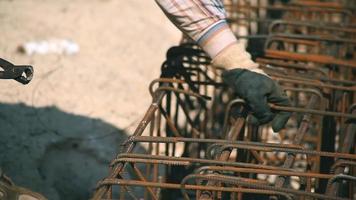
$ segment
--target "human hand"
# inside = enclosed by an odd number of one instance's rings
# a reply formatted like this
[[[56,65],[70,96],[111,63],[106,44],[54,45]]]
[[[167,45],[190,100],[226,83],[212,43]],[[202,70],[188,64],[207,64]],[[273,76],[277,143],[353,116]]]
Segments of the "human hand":
[[[247,104],[252,110],[252,115],[257,118],[259,124],[264,124],[272,121],[272,127],[273,131],[277,132],[283,129],[288,120],[292,113],[283,111],[276,112],[272,112],[268,103],[272,103],[276,105],[283,106],[290,106],[290,102],[289,99],[279,85],[266,75],[259,73],[254,72],[246,69],[241,69],[237,68],[230,70],[224,71],[222,75],[223,81],[229,85],[236,93],[239,97],[245,100]]]

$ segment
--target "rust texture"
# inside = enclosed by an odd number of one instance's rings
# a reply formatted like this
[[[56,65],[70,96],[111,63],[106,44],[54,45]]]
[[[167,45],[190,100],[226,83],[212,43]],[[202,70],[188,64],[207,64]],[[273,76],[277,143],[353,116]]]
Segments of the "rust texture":
[[[257,199],[288,199],[293,200],[316,199],[356,199],[356,151],[355,147],[356,133],[356,8],[355,1],[321,0],[297,0],[286,3],[277,0],[267,4],[263,1],[233,0],[224,0],[229,22],[237,37],[247,41],[249,51],[264,70],[285,89],[292,102],[292,107],[270,106],[274,110],[289,111],[293,114],[286,127],[278,133],[273,133],[270,125],[256,125],[247,106],[243,100],[237,98],[221,80],[222,69],[211,66],[209,57],[188,39],[184,38],[181,44],[168,50],[166,61],[162,64],[160,77],[152,82],[149,87],[152,102],[136,129],[122,145],[122,150],[111,162],[109,175],[97,183],[97,187],[91,199],[143,199],[147,200],[184,199],[218,199],[244,200]],[[240,28],[246,28],[248,34],[240,36]],[[142,146],[146,149],[143,153],[137,150]]]

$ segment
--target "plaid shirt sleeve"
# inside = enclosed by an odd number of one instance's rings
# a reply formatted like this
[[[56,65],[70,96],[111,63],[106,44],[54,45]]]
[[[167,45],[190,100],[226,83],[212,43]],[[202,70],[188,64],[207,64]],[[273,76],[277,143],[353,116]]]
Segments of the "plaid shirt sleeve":
[[[180,29],[185,33],[195,40],[199,39],[206,28],[219,21],[225,19],[225,11],[223,6],[220,0],[155,0],[158,4],[171,21]]]
[[[221,51],[228,46],[234,43],[237,41],[234,35],[225,21],[226,17],[226,13],[223,5],[220,0],[156,0],[156,2],[170,20],[184,33],[195,41],[213,58]]]

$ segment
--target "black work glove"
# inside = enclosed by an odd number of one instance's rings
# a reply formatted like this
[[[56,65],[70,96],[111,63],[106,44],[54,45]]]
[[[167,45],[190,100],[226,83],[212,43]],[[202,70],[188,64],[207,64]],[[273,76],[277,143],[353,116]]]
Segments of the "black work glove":
[[[284,127],[292,113],[288,112],[280,111],[274,114],[270,109],[268,103],[272,103],[279,106],[290,106],[290,102],[288,98],[284,92],[277,83],[267,76],[244,69],[238,69],[238,68],[223,72],[222,77],[224,82],[230,86],[235,91],[238,96],[246,101],[247,105],[251,108],[253,116],[257,118],[259,124],[264,124],[272,121],[272,128],[274,132],[278,132]]]

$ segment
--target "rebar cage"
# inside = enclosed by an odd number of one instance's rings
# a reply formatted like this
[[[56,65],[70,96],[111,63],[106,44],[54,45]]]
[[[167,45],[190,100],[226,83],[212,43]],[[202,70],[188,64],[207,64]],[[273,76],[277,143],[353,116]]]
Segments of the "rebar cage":
[[[356,187],[355,181],[356,161],[355,149],[356,117],[355,47],[356,38],[354,1],[334,1],[300,0],[296,1],[224,0],[228,14],[228,20],[237,37],[244,38],[249,50],[257,50],[252,52],[260,66],[276,81],[282,86],[292,101],[292,107],[270,106],[275,111],[294,112],[285,129],[275,134],[269,124],[261,125],[256,124],[248,106],[231,91],[222,81],[220,77],[223,70],[210,65],[210,59],[205,53],[187,39],[183,39],[181,44],[168,50],[166,59],[161,68],[161,76],[150,84],[149,88],[152,98],[152,103],[134,132],[122,145],[122,150],[111,163],[109,175],[98,183],[93,199],[276,199],[355,199]],[[138,146],[145,146],[146,152],[138,151]],[[246,27],[246,31],[238,31],[242,27]]]

